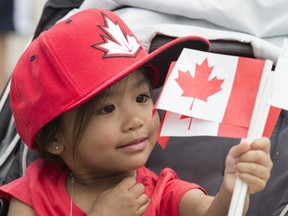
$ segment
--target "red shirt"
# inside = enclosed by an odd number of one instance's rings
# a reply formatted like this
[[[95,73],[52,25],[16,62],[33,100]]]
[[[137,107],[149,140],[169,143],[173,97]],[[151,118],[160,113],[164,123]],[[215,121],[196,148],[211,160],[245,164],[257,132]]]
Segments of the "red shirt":
[[[43,159],[39,159],[31,163],[27,170],[26,175],[6,185],[0,187],[0,195],[10,199],[13,196],[32,207],[35,211],[37,215],[45,216],[62,215],[70,215],[70,198],[66,190],[65,184],[68,173],[68,171],[61,173],[57,166],[52,164],[44,166]],[[206,193],[201,187],[196,184],[179,180],[174,171],[168,168],[164,169],[158,177],[156,174],[144,167],[142,167],[137,170],[137,182],[145,185],[145,192],[150,199],[150,204],[144,215],[147,216],[178,216],[178,210],[181,199],[188,190],[197,188],[202,190]],[[73,215],[81,216],[87,215],[77,205],[73,203]]]

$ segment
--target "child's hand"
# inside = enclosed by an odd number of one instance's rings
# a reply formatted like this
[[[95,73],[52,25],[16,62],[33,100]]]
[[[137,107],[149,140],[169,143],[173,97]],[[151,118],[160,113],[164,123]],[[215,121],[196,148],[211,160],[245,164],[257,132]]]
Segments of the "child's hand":
[[[268,180],[269,180],[271,170],[273,165],[270,156],[270,140],[267,138],[260,138],[253,141],[250,145],[244,142],[232,147],[229,152],[225,162],[224,185],[232,194],[235,183],[237,176],[244,182],[248,185],[248,194],[252,194],[260,191],[264,189]]]
[[[92,210],[88,215],[114,216],[118,215],[133,216],[139,216],[143,214],[147,208],[149,204],[149,200],[148,196],[144,193],[145,187],[141,184],[136,184],[136,179],[132,177],[128,177],[123,180],[115,187],[106,191],[98,196],[96,200]]]

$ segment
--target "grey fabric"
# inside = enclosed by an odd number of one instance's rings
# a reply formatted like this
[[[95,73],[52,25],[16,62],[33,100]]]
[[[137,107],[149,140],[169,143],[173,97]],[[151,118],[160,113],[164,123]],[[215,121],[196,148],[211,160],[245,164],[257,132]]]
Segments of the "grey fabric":
[[[34,34],[34,39],[38,37],[40,33],[54,25],[57,21],[63,17],[70,11],[74,8],[78,8],[82,4],[84,0],[48,0],[45,5],[45,6]]]
[[[0,216],[6,216],[8,212],[9,203],[8,200],[4,199],[5,198],[0,197]]]

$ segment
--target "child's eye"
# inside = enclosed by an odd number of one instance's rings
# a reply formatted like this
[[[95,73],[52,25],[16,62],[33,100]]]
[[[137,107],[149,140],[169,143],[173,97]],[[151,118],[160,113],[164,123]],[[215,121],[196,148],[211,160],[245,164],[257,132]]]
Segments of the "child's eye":
[[[148,101],[151,97],[149,95],[143,94],[141,94],[137,96],[136,101],[136,102],[140,103],[144,103]]]
[[[111,104],[112,105],[108,105],[103,108],[100,110],[99,111],[100,114],[107,114],[111,113],[115,110],[115,106]]]

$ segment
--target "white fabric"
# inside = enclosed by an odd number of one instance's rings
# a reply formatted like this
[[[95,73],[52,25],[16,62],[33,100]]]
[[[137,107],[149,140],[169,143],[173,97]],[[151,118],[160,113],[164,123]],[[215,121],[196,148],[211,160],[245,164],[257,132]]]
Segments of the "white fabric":
[[[113,0],[120,4],[153,10],[155,10],[169,14],[179,15],[194,19],[198,19],[205,20],[211,23],[233,30],[250,34],[259,37],[273,37],[276,35],[287,35],[288,31],[288,15],[287,11],[288,5],[288,0],[253,0],[249,1],[237,0],[223,0],[219,1],[203,0],[156,0]]]
[[[135,8],[125,8],[114,11],[123,19],[136,35],[143,45],[148,49],[151,41],[157,33],[177,37],[191,35],[198,35],[211,40],[219,39],[240,41],[241,42],[251,43],[253,48],[254,54],[257,58],[269,59],[276,63],[280,51],[280,47],[266,41],[255,36],[225,29],[214,25],[203,20],[196,20],[178,16],[160,13],[143,9]]]
[[[189,35],[197,35],[205,37],[208,39],[223,39],[240,41],[252,44],[254,55],[258,58],[269,59],[276,63],[283,41],[288,35],[288,15],[287,11],[288,5],[288,0],[259,0],[247,1],[235,0],[233,1],[187,0],[94,0],[85,0],[79,10],[95,7],[110,10],[114,10],[128,25],[140,40],[146,49],[148,49],[151,41],[157,33],[178,37]],[[73,10],[74,14],[78,10]]]
[[[108,10],[114,10],[122,5],[115,2],[112,0],[84,0],[84,1],[81,6],[81,9],[86,9],[90,8],[95,7]]]
[[[30,35],[33,30],[33,9],[33,4],[34,4],[33,0],[14,0],[14,11],[13,16],[14,24],[16,32],[17,32],[24,35]]]

